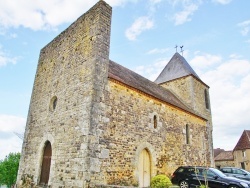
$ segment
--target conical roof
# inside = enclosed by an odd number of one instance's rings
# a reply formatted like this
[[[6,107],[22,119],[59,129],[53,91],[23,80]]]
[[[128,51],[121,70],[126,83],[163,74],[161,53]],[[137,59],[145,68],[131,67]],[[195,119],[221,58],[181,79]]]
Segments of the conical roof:
[[[238,150],[250,149],[250,130],[244,130],[234,149],[235,150],[233,151]]]
[[[188,63],[183,56],[181,56],[177,51],[165,67],[158,77],[155,81],[155,83],[159,84],[162,83],[179,78],[189,75],[192,75],[200,80],[199,76],[198,76]]]

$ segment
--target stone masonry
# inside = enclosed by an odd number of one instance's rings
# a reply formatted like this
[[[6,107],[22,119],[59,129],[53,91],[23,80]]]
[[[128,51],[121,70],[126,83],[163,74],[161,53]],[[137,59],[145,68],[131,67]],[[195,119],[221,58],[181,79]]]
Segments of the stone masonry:
[[[23,174],[29,174],[34,176],[34,181],[39,183],[41,167],[42,155],[45,141],[50,140],[52,147],[52,157],[49,183],[54,187],[83,187],[91,177],[89,170],[94,171],[98,171],[98,163],[100,150],[98,136],[99,132],[98,127],[102,118],[105,106],[100,101],[103,97],[103,91],[107,84],[107,75],[109,56],[110,30],[111,18],[111,7],[107,5],[104,1],[99,1],[92,9],[87,12],[51,42],[41,50],[39,61],[34,84],[25,134],[18,176],[19,181]],[[55,95],[57,99],[57,105],[54,111],[49,108],[51,100]]]

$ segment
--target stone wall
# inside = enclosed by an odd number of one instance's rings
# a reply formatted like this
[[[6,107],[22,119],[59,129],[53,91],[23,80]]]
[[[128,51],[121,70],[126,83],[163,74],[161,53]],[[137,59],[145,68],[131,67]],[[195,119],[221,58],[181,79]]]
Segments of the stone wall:
[[[215,166],[216,168],[227,167],[234,167],[235,165],[235,161],[233,160],[225,160],[223,161],[215,161]]]
[[[127,87],[114,80],[110,80],[107,93],[105,95],[106,111],[106,115],[108,123],[99,128],[103,130],[100,140],[100,145],[102,153],[107,153],[106,157],[100,157],[100,173],[105,180],[105,184],[121,185],[124,181],[129,185],[138,184],[138,173],[139,155],[142,150],[146,148],[149,152],[151,157],[151,177],[163,173],[169,175],[180,165],[205,165],[209,163],[204,154],[208,152],[204,146],[204,138],[206,134],[206,121],[202,119],[156,100],[142,93]],[[186,144],[186,134],[185,130],[186,124],[190,125],[190,144]],[[157,126],[155,127],[153,118],[156,114],[157,120]]]
[[[250,171],[250,149],[247,149],[243,150],[236,150],[233,152],[235,163],[235,167],[242,168],[241,165],[241,163],[244,163],[245,167],[246,170],[249,171]],[[245,158],[243,155],[243,151],[245,151]]]
[[[166,88],[173,92],[174,93],[186,104],[192,109],[208,119],[211,119],[211,106],[208,110],[205,105],[205,98],[204,91],[205,89],[209,89],[210,88],[203,83],[192,76],[187,76],[177,79],[161,84],[161,86]]]
[[[201,81],[194,77],[190,75],[185,77],[184,77],[167,82],[161,84],[161,86],[169,90],[179,97],[180,100],[192,109],[203,117],[207,119],[207,133],[205,138],[207,143],[206,146],[208,149],[207,157],[210,161],[209,165],[214,166],[213,151],[213,139],[212,135],[213,129],[212,122],[211,107],[209,93],[209,87]],[[208,98],[209,108],[206,108],[205,98],[205,94],[204,92],[206,89]]]
[[[25,133],[17,181],[20,182],[22,175],[26,174],[33,175],[33,180],[37,185],[40,181],[40,177],[43,153],[45,142],[48,141],[52,144],[52,153],[49,183],[52,187],[84,187],[86,183],[90,180],[91,174],[89,169],[95,170],[95,164],[93,164],[98,154],[97,148],[98,138],[96,131],[96,126],[99,122],[103,107],[99,102],[107,83],[107,75],[109,56],[110,30],[111,24],[111,7],[103,1],[99,2],[46,46],[41,51],[39,61],[35,78]]]

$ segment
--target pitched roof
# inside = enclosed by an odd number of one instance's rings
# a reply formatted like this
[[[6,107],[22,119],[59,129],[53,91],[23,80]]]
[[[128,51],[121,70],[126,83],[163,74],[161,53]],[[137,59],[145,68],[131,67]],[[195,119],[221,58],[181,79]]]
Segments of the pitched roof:
[[[216,161],[227,161],[234,160],[233,153],[233,151],[223,151],[213,159]]]
[[[238,141],[238,142],[235,147],[234,150],[239,150],[250,149],[250,130],[244,130],[239,140]]]
[[[220,148],[216,148],[215,150],[214,148],[214,157],[215,157],[221,153],[222,152],[226,150]]]
[[[177,51],[168,63],[155,81],[155,83],[159,84],[162,83],[179,78],[190,75],[192,75],[198,79],[199,80],[200,80],[199,76],[198,76],[188,63],[183,56],[181,56]]]
[[[189,108],[183,103],[172,93],[168,90],[157,84],[151,81],[132,71],[112,61],[109,61],[109,68],[108,77],[116,80],[128,86],[138,90],[142,92],[167,103],[183,110],[202,118],[205,119],[205,118],[195,112],[191,109]]]

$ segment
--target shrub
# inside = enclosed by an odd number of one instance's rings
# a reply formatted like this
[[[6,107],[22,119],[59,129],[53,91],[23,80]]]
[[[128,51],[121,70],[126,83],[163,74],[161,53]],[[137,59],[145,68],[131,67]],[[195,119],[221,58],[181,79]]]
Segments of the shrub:
[[[150,184],[151,186],[151,188],[169,188],[170,184],[171,186],[172,184],[169,178],[165,175],[158,175],[154,177],[153,177]]]
[[[200,185],[200,187],[198,188],[207,188],[207,186],[205,185]]]

